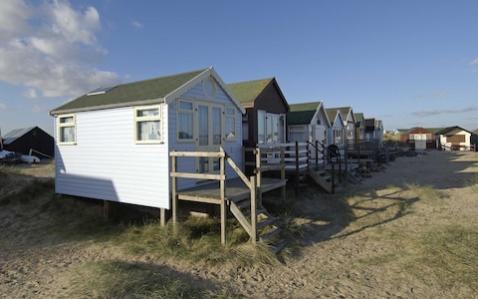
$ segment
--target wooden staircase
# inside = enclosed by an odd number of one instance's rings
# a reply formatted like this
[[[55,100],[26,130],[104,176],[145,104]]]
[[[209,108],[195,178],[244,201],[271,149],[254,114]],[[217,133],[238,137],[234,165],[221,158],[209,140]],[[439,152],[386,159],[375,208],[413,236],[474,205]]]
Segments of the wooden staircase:
[[[270,246],[271,250],[276,253],[283,249],[285,243],[281,238],[281,229],[277,218],[271,215],[263,206],[257,207],[255,213],[253,213],[253,206],[251,210],[251,201],[248,199],[230,200],[230,211],[246,231],[252,231],[252,235],[254,235],[252,222],[255,222],[255,233],[258,240]]]
[[[276,160],[258,164],[255,169],[255,174],[248,178],[221,146],[219,152],[184,152],[174,151],[170,152],[171,162],[172,208],[172,216],[173,226],[177,221],[177,201],[182,200],[215,204],[220,207],[221,229],[221,244],[226,245],[226,209],[230,210],[233,215],[248,234],[254,245],[259,240],[268,244],[274,252],[280,251],[286,244],[280,240],[280,229],[278,219],[269,214],[262,205],[262,194],[280,188],[284,198],[286,185],[284,155],[283,150],[279,150],[280,155],[279,164]],[[177,169],[177,158],[196,158],[198,157],[215,158],[219,160],[220,169],[218,173],[203,173],[181,172]],[[213,182],[182,190],[178,190],[177,183],[178,178],[217,181],[219,184]],[[276,150],[270,149],[263,151],[255,149],[251,149],[259,162],[263,154],[270,154]],[[266,171],[275,171],[280,170],[280,178],[263,178],[262,173]],[[227,178],[226,164],[235,172],[237,178]]]
[[[320,187],[325,191],[328,193],[334,193],[334,184],[332,176],[324,169],[318,170],[314,170],[310,169],[308,174],[311,179]]]

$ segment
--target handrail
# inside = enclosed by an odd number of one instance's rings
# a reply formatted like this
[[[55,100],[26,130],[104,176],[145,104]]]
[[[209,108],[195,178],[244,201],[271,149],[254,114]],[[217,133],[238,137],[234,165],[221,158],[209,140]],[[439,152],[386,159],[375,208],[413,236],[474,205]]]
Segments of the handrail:
[[[171,151],[170,153],[170,157],[189,157],[196,158],[202,157],[217,158],[221,158],[225,157],[225,153],[220,151],[218,152],[205,152],[185,151]]]
[[[226,156],[226,160],[231,167],[241,179],[246,186],[250,189],[252,188],[252,185],[250,181],[249,180],[232,159],[228,156]]]

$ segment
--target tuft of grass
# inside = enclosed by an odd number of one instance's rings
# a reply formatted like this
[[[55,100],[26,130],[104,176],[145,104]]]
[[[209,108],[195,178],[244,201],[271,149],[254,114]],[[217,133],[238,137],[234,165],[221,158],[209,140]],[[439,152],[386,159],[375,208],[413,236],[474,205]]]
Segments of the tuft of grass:
[[[227,246],[222,246],[220,242],[220,225],[217,219],[190,217],[187,220],[177,224],[176,229],[170,224],[162,228],[158,222],[154,222],[139,226],[135,225],[128,228],[116,238],[115,243],[129,253],[136,255],[149,255],[153,257],[164,257],[175,258],[195,262],[204,262],[212,265],[226,263],[232,263],[246,266],[259,263],[269,265],[277,262],[277,258],[269,249],[266,245],[259,245],[254,248],[248,241],[249,237],[245,231],[238,225],[234,222],[228,222],[227,242]]]
[[[201,282],[195,282],[194,278],[188,275],[179,273],[162,266],[158,266],[150,264],[115,260],[111,261],[92,262],[84,264],[75,270],[70,282],[69,296],[81,298],[130,298],[134,299],[147,298],[231,298],[238,297],[229,290],[210,285],[206,287],[204,282],[200,287]]]
[[[48,192],[52,192],[54,188],[54,183],[52,179],[44,180],[34,179],[29,181],[26,183],[19,184],[7,174],[6,176],[8,181],[10,182],[6,182],[0,186],[0,206],[6,205],[11,203],[20,204],[24,204],[28,203],[42,195]]]
[[[475,291],[478,291],[478,231],[465,228],[461,226],[454,225],[431,231],[425,234],[421,240],[421,256],[413,260],[411,264],[417,277],[422,278],[428,277],[429,273],[438,279],[434,280],[440,282],[442,288],[447,289],[455,287],[459,285],[465,285]]]

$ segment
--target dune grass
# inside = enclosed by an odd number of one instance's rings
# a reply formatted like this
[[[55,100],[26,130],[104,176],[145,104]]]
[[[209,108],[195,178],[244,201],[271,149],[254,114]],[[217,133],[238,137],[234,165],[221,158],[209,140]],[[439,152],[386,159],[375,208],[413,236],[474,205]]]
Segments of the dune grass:
[[[235,263],[239,265],[249,265],[258,263],[267,264],[274,264],[277,260],[275,256],[266,245],[260,244],[255,248],[248,242],[249,238],[247,234],[238,224],[233,221],[228,221],[227,246],[221,246],[220,239],[220,225],[218,219],[194,217],[189,218],[177,224],[176,231],[170,223],[165,227],[160,227],[158,221],[143,225],[135,225],[128,228],[116,238],[115,243],[131,254],[138,255],[148,255],[154,257],[176,258],[193,262],[202,262],[214,265],[225,263]]]
[[[478,292],[478,231],[460,226],[456,225],[446,226],[447,227],[432,230],[424,234],[419,243],[420,248],[418,257],[410,263],[410,268],[413,269],[412,273],[416,274],[419,279],[429,279],[429,275],[433,275],[436,279],[433,280],[440,283],[443,289],[449,289],[460,285],[464,285]]]
[[[228,288],[215,286],[210,283],[203,282],[201,287],[201,282],[195,282],[196,279],[189,275],[178,273],[168,268],[145,263],[131,262],[116,260],[112,261],[90,262],[82,265],[75,270],[72,276],[69,280],[69,285],[68,296],[79,298],[130,298],[134,299],[147,298],[237,298]]]

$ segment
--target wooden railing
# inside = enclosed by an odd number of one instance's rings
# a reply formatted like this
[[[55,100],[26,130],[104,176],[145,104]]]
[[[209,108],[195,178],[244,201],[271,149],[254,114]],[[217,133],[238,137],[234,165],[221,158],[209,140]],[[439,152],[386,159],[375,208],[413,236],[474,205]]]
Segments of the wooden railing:
[[[251,215],[251,219],[250,223],[233,202],[229,202],[232,213],[250,236],[253,243],[255,244],[257,239],[257,193],[258,187],[256,175],[252,176],[248,179],[237,164],[233,160],[222,148],[217,152],[203,152],[181,151],[170,151],[171,163],[171,167],[172,203],[172,218],[173,226],[176,227],[177,219],[177,208],[178,196],[177,179],[181,178],[185,179],[208,180],[214,180],[219,181],[219,199],[221,227],[221,244],[226,245],[226,217],[227,213],[226,192],[226,182],[227,178],[226,169],[226,162],[242,181],[250,191]],[[178,170],[178,158],[219,158],[219,172],[216,174],[212,173],[179,172]],[[216,203],[216,201],[207,201],[211,203]]]

